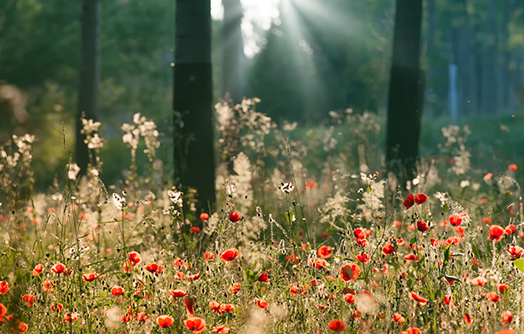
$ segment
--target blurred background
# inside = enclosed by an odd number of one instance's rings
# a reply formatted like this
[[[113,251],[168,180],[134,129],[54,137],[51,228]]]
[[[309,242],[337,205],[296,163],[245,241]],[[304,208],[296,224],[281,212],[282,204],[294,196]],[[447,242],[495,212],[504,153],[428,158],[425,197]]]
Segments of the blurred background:
[[[213,42],[212,56],[213,66],[214,96],[216,103],[235,87],[230,97],[235,102],[243,96],[261,98],[258,108],[280,124],[297,122],[302,132],[331,125],[330,111],[341,111],[351,107],[357,113],[369,112],[385,123],[395,12],[394,0],[211,0]],[[437,154],[437,144],[442,141],[441,126],[469,124],[472,133],[468,140],[473,149],[473,160],[489,170],[493,160],[524,162],[524,2],[519,0],[425,0],[424,5],[422,39],[422,67],[425,72],[424,112],[421,139],[421,156]],[[74,124],[77,105],[81,39],[82,2],[67,0],[0,0],[0,143],[6,142],[12,134],[33,133],[37,138],[34,152],[36,188],[44,188],[64,172],[64,167],[74,149]],[[122,142],[121,124],[132,120],[133,115],[138,112],[156,122],[166,144],[159,154],[169,161],[171,136],[175,26],[175,0],[115,0],[102,2],[100,35],[100,81],[97,119],[103,123],[102,134],[108,141],[102,152],[105,181],[111,183],[121,179],[122,171],[129,166],[129,151]]]

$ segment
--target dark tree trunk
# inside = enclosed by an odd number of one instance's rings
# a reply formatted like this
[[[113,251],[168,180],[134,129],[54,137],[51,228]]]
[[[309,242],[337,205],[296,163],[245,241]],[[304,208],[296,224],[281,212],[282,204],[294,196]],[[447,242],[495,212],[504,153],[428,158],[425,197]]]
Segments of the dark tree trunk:
[[[201,208],[213,208],[215,201],[215,159],[214,149],[212,76],[211,59],[211,27],[210,0],[177,0],[176,21],[174,84],[174,92],[173,105],[174,111],[182,114],[182,123],[179,122],[175,112],[175,121],[181,126],[175,126],[175,179],[182,184],[183,191],[187,193],[190,187],[198,192],[198,198]]]
[[[386,163],[388,171],[395,173],[403,185],[406,181],[412,179],[416,171],[416,163],[419,153],[418,149],[421,124],[423,93],[423,75],[419,68],[422,10],[422,0],[397,0],[393,47],[391,75],[389,90],[386,147]]]
[[[86,137],[81,132],[83,127],[81,120],[83,113],[86,119],[97,120],[98,89],[100,78],[100,44],[101,22],[101,0],[84,0],[82,7],[81,30],[81,54],[79,84],[76,119],[76,162],[81,169],[80,173],[85,174],[90,160],[87,146],[84,141]]]
[[[222,95],[230,94],[229,95],[233,103],[240,103],[243,96],[243,71],[244,57],[241,24],[243,14],[241,0],[223,0],[224,13],[223,28],[223,90]]]

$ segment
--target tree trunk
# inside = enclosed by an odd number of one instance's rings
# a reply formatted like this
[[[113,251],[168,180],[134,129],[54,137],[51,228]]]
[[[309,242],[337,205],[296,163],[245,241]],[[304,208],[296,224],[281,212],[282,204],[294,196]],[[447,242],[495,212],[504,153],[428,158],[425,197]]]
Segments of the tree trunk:
[[[242,37],[241,24],[243,14],[241,0],[223,0],[224,13],[223,28],[223,95],[229,94],[233,103],[240,103],[242,99],[243,89],[243,76],[244,54]]]
[[[502,73],[500,60],[499,43],[499,32],[497,18],[497,4],[496,0],[489,0],[488,6],[489,34],[488,43],[489,57],[490,59],[486,65],[489,66],[488,76],[489,88],[493,101],[489,101],[489,112],[496,114],[502,112],[503,107],[502,98],[503,100]]]
[[[183,191],[187,193],[190,187],[198,192],[199,206],[204,209],[213,208],[215,201],[215,158],[214,149],[212,76],[211,59],[211,27],[210,0],[177,0],[176,19],[174,83],[174,94],[173,103],[175,126],[175,179],[182,184]],[[181,114],[181,120],[176,114]]]
[[[81,169],[80,173],[85,174],[89,163],[95,163],[94,159],[90,159],[87,146],[84,141],[86,137],[81,133],[83,126],[81,120],[83,114],[86,119],[97,120],[98,89],[100,78],[100,45],[101,23],[101,10],[102,8],[100,0],[84,0],[82,6],[81,29],[81,53],[78,97],[76,119],[76,162]]]
[[[393,172],[400,179],[401,185],[412,179],[416,172],[416,164],[419,154],[418,149],[421,123],[423,95],[423,77],[419,68],[422,10],[422,0],[396,0],[396,11],[391,74],[389,92],[386,144],[386,163],[388,172]]]

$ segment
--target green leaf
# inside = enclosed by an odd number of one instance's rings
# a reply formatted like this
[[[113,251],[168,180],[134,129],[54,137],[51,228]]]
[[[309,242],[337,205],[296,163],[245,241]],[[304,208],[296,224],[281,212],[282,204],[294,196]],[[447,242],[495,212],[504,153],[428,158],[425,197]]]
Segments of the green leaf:
[[[518,259],[512,262],[514,263],[514,264],[517,269],[523,272],[524,272],[524,259]]]
[[[368,187],[366,191],[367,191],[368,195],[371,191],[371,187]]]

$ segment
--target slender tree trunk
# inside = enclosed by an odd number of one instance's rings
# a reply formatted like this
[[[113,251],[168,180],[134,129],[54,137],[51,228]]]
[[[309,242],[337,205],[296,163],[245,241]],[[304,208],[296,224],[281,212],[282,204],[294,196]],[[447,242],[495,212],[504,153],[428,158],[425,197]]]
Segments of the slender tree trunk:
[[[204,209],[213,208],[215,201],[215,158],[214,149],[212,76],[211,59],[211,27],[210,0],[177,0],[176,21],[174,84],[174,96],[173,101],[175,128],[175,179],[181,183],[183,191],[187,192],[191,188],[198,192],[199,205]]]
[[[229,94],[233,103],[240,103],[242,99],[243,89],[243,76],[244,54],[242,37],[241,24],[243,14],[241,0],[223,0],[224,13],[223,28],[223,95]]]
[[[101,22],[101,0],[84,0],[82,6],[81,29],[81,54],[78,97],[76,119],[76,162],[81,169],[80,173],[84,175],[90,162],[89,153],[85,140],[85,135],[81,134],[83,126],[81,120],[83,114],[86,119],[97,119],[98,92],[98,88],[100,80],[100,44]]]
[[[474,19],[466,10],[468,1],[464,0],[462,13],[465,21],[465,28],[464,32],[465,38],[464,42],[465,50],[465,54],[464,58],[465,62],[464,66],[466,70],[464,73],[464,81],[465,87],[464,104],[467,108],[469,116],[478,116],[478,79],[476,69],[475,40]]]
[[[422,74],[419,68],[422,12],[422,0],[396,0],[396,11],[391,75],[389,93],[387,127],[386,148],[386,163],[388,172],[392,172],[399,177],[402,184],[406,181],[412,179],[416,172],[416,164],[419,154],[418,149],[421,125],[423,86]]]
[[[510,50],[509,40],[510,34],[509,27],[511,14],[514,4],[512,0],[504,0],[503,11],[502,37],[503,57],[502,69],[503,89],[503,103],[505,111],[510,114],[515,114],[515,70],[512,66],[513,60],[513,54]]]
[[[490,104],[491,112],[494,113],[500,113],[503,109],[503,105],[502,101],[503,97],[502,74],[499,47],[499,32],[497,18],[497,0],[489,0],[488,7],[488,16],[490,33],[489,43],[488,47],[490,60],[487,65],[490,67],[488,80],[490,84],[489,87],[492,93],[493,99]]]

